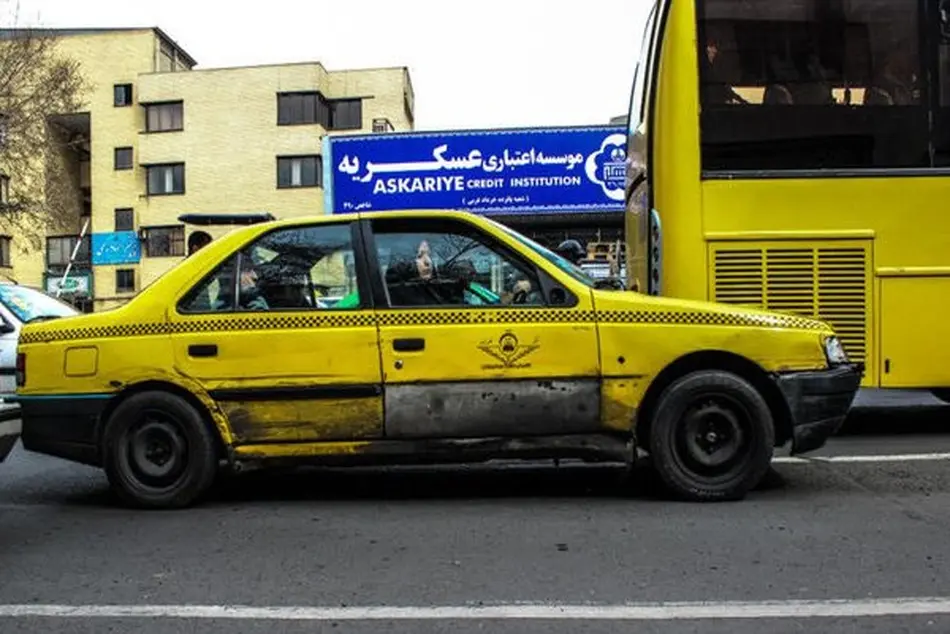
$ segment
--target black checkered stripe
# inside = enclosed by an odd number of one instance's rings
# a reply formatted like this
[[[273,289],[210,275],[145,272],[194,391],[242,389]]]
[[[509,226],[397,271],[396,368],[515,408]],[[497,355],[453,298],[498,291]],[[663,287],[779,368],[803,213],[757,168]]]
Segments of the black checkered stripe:
[[[774,327],[786,329],[812,329],[821,328],[822,324],[816,320],[805,317],[782,315],[778,317],[764,317],[752,315],[720,313],[685,312],[631,311],[600,311],[598,315],[598,322],[603,323],[673,324],[696,325],[708,325],[758,327]]]
[[[364,312],[342,313],[316,313],[304,315],[248,315],[204,318],[169,324],[158,322],[56,330],[38,330],[21,333],[20,342],[26,344],[44,342],[167,335],[179,333],[372,327],[382,326],[507,324],[599,323],[622,324],[666,324],[771,327],[791,329],[812,329],[820,326],[820,322],[804,317],[782,316],[777,319],[750,315],[661,311],[593,311],[562,309],[500,309],[493,310],[411,310],[373,314]]]

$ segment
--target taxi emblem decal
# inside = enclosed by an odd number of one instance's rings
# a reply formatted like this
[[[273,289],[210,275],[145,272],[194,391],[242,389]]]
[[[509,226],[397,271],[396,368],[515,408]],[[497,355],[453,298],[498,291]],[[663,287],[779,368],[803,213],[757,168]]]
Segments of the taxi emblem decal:
[[[501,363],[482,365],[483,369],[513,369],[530,367],[531,363],[518,363],[523,359],[540,348],[537,336],[531,344],[521,344],[516,335],[508,329],[496,340],[485,340],[476,347]]]

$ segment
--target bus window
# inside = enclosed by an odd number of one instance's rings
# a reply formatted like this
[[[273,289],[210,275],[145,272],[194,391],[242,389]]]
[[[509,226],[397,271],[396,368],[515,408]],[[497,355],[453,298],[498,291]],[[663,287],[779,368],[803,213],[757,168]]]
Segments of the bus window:
[[[937,96],[937,109],[934,119],[934,166],[944,168],[950,167],[950,0],[932,0],[931,14],[927,23],[933,25],[933,38],[937,45],[937,66],[936,71],[937,85],[935,89]]]
[[[697,0],[703,172],[849,170],[930,167],[929,107],[920,94],[920,18],[915,0],[873,0],[776,2],[772,0]]]
[[[643,32],[639,57],[636,67],[628,117],[628,128],[630,134],[635,134],[643,119],[647,84],[650,74],[649,66],[651,61],[650,50],[657,8],[655,4],[651,9]]]

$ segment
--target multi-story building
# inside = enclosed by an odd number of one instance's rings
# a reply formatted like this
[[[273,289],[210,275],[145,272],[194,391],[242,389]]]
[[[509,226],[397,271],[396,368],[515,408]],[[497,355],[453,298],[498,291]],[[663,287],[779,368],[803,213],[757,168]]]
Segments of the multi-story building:
[[[324,135],[413,130],[414,96],[408,70],[404,67],[330,71],[317,62],[241,67],[195,69],[196,61],[158,28],[61,30],[59,50],[79,61],[91,85],[85,111],[56,118],[60,129],[84,142],[67,160],[63,177],[74,180],[78,201],[73,233],[48,236],[43,262],[34,256],[18,260],[14,236],[10,262],[15,277],[24,283],[57,287],[78,241],[80,246],[70,267],[69,286],[81,298],[86,288],[96,310],[119,305],[183,258],[191,245],[217,236],[227,227],[189,227],[178,220],[182,214],[268,212],[279,218],[324,213],[322,143]]]

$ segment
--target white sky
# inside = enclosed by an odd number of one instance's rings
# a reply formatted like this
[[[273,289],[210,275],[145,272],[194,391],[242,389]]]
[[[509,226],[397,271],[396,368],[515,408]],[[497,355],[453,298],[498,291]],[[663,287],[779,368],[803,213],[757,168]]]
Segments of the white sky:
[[[378,66],[409,66],[415,92],[418,130],[536,126],[606,124],[611,117],[626,113],[648,0],[441,0],[242,0],[177,0],[20,0],[20,23],[53,27],[98,27],[159,26],[204,67],[320,60],[329,70]]]

